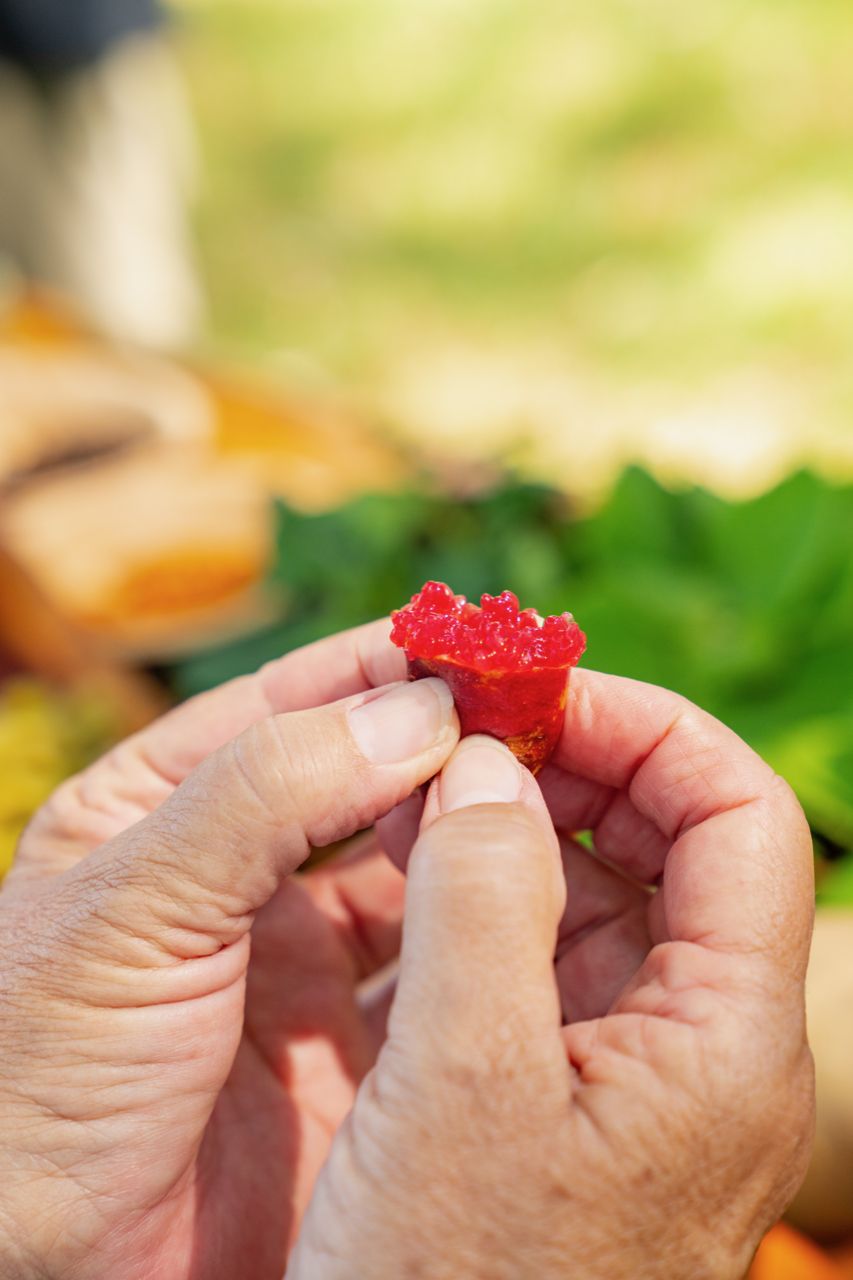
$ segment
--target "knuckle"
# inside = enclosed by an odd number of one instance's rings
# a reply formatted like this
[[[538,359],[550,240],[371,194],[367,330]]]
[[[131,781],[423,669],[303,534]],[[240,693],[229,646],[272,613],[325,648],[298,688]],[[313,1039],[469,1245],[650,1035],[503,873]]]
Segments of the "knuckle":
[[[522,985],[493,999],[484,982],[481,1006],[466,1017],[462,994],[452,995],[450,1009],[424,989],[415,992],[414,1006],[393,1015],[382,1059],[384,1072],[399,1080],[401,1090],[435,1098],[439,1105],[467,1110],[474,1107],[479,1114],[497,1119],[520,1108],[532,1118],[545,1106],[551,1114],[568,1115],[570,1083],[563,1053],[554,1027],[545,1023],[529,988]]]
[[[478,806],[453,812],[439,818],[421,837],[419,843],[424,853],[450,869],[483,877],[483,888],[487,884],[495,891],[511,895],[525,885],[536,886],[549,883],[550,876],[543,874],[557,866],[556,844],[548,836],[541,823],[521,805]]]
[[[84,783],[84,775],[78,774],[68,779],[59,786],[36,812],[27,830],[34,835],[41,836],[60,834],[64,836],[77,837],[85,826],[86,810],[82,794]]]
[[[366,766],[353,756],[343,754],[337,720],[324,708],[317,711],[277,714],[249,728],[232,745],[232,762],[243,795],[263,821],[299,832],[312,844],[322,846],[339,837],[342,831],[350,832],[367,825],[375,817],[374,794]]]
[[[485,1137],[497,1143],[523,1136],[535,1145],[535,1134],[540,1138],[565,1124],[568,1113],[566,1072],[557,1070],[553,1060],[537,1053],[525,1031],[510,1019],[507,1026],[479,1039],[423,1036],[415,1043],[404,1046],[394,1039],[386,1045],[377,1074],[377,1088],[384,1107],[398,1114],[416,1114],[422,1133],[442,1142],[448,1133],[459,1146],[479,1145]]]
[[[793,834],[801,839],[811,856],[812,848],[810,828],[801,804],[792,787],[781,775],[773,774],[768,789],[768,798],[788,824]]]
[[[289,738],[280,732],[276,716],[253,725],[234,740],[229,749],[230,761],[242,802],[248,802],[254,812],[267,820],[278,820],[283,814],[296,808],[297,797],[293,790],[293,776],[294,756]]]
[[[355,830],[358,825],[355,798],[367,788],[350,785],[350,779],[343,779],[336,734],[325,712],[276,715],[259,728],[267,730],[266,744],[269,748],[274,787],[292,822],[303,831],[310,843],[321,846],[335,838],[341,824]],[[326,723],[317,723],[318,716]]]
[[[274,716],[251,726],[225,748],[228,789],[221,791],[221,796],[235,812],[235,819],[243,821],[248,817],[259,825],[283,827],[290,830],[302,829],[306,795],[311,793],[316,768],[310,748],[287,722],[290,717]]]

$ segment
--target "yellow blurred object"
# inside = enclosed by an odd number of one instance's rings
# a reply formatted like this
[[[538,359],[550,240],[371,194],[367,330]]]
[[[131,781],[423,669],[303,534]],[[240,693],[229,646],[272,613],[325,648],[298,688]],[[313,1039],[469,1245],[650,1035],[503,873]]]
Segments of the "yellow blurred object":
[[[167,706],[166,694],[147,677],[110,663],[88,637],[83,637],[70,621],[64,620],[0,543],[0,879],[8,866],[20,833],[27,821],[60,782],[98,755],[114,741],[144,726]]]
[[[119,723],[116,711],[102,691],[81,686],[69,692],[61,692],[40,681],[30,678],[17,678],[6,683],[0,690],[0,879],[9,868],[21,832],[32,814],[61,782],[103,752],[119,733]]]

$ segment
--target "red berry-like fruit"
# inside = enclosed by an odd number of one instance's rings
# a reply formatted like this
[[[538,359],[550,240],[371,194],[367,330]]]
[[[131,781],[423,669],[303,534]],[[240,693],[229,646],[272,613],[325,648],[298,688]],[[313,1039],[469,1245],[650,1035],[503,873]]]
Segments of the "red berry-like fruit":
[[[520,610],[517,597],[508,590],[496,596],[483,595],[478,607],[442,583],[428,582],[409,604],[392,614],[392,641],[406,652],[411,679],[435,675],[445,680],[453,694],[463,734],[487,733],[505,742],[524,765],[537,773],[555,749],[564,719],[569,673],[586,649],[586,638],[569,613],[542,618],[532,609]]]

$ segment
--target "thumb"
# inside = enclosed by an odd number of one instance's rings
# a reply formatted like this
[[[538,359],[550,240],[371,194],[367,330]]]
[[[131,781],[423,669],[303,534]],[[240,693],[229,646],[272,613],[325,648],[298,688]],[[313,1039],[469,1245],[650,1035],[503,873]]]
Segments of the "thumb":
[[[437,772],[458,739],[458,723],[450,693],[443,681],[432,679],[394,685],[311,710],[273,716],[253,726],[205,760],[154,813],[65,873],[61,900],[73,903],[72,917],[88,930],[106,925],[112,936],[109,954],[112,959],[149,964],[152,947],[167,957],[192,958],[215,953],[247,934],[255,912],[271,898],[283,879],[298,868],[313,846],[325,846],[370,825]]]
[[[557,839],[537,783],[502,744],[490,737],[472,736],[460,743],[429,793],[421,828],[408,865],[404,938],[398,987],[389,1025],[389,1042],[405,1040],[405,1047],[445,1060],[449,1052],[470,1067],[482,1053],[493,1061],[495,1046],[529,1043],[531,1035],[559,1054],[560,1011],[553,966],[558,927],[564,904],[565,888]]]

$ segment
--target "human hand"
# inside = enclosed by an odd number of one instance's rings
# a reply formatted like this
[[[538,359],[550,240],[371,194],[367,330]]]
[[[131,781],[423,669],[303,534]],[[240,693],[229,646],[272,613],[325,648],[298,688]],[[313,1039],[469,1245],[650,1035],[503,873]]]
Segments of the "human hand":
[[[431,789],[408,869],[406,917],[400,974],[386,1041],[319,1178],[288,1272],[288,1280],[558,1280],[735,1280],[743,1275],[762,1234],[789,1201],[805,1171],[813,1126],[813,1070],[805,1032],[803,989],[813,910],[812,855],[807,824],[789,788],[730,731],[673,693],[582,670],[573,673],[562,745],[541,779],[550,814],[532,777],[491,739],[466,739]],[[386,839],[399,845],[406,812],[386,823]],[[600,861],[571,838],[592,828]]]
[[[450,695],[440,682],[400,686],[385,699],[366,690],[405,677],[405,661],[380,623],[313,646],[176,710],[62,788],[29,827],[0,899],[0,1273],[5,1277],[72,1277],[77,1280],[281,1280],[290,1241],[332,1138],[377,1050],[383,1023],[357,999],[359,981],[398,953],[403,879],[372,842],[298,880],[289,877],[310,851],[364,828],[436,772],[458,739]]]

